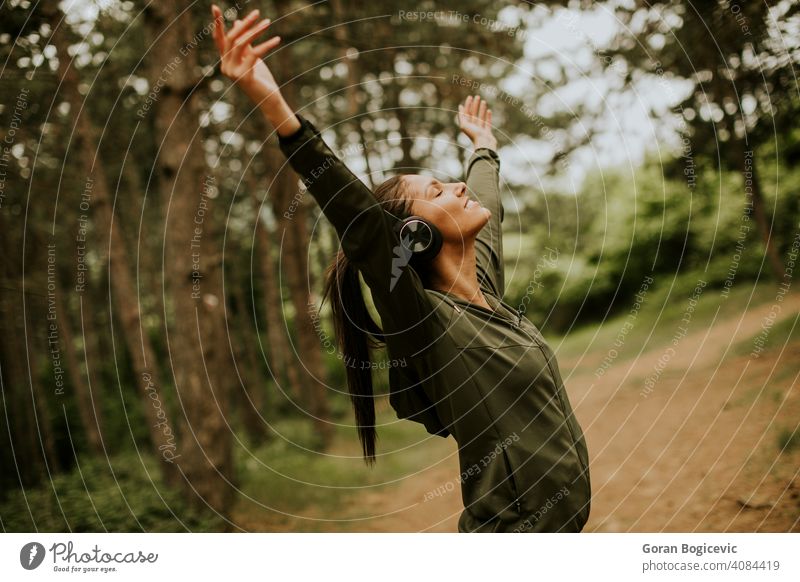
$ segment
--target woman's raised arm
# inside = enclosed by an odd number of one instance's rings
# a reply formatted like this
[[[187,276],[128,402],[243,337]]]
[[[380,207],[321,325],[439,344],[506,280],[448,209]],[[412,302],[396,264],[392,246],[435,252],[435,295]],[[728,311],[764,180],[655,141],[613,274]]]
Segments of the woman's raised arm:
[[[276,130],[279,136],[288,136],[296,132],[300,127],[300,122],[283,97],[272,74],[262,58],[280,43],[280,36],[273,37],[255,46],[250,43],[265,32],[271,23],[269,18],[258,21],[259,10],[252,10],[243,20],[236,20],[230,30],[226,31],[222,11],[215,5],[211,5],[215,23],[213,36],[221,58],[220,71],[237,84],[259,108]]]
[[[384,210],[370,191],[329,148],[314,125],[302,116],[295,114],[284,100],[272,75],[261,58],[279,43],[279,36],[251,48],[250,43],[269,26],[268,18],[255,25],[259,11],[254,11],[241,21],[236,21],[230,31],[225,32],[221,11],[214,5],[215,40],[222,56],[222,72],[237,83],[257,105],[278,132],[280,148],[337,232],[345,255],[360,272],[371,291],[375,306],[382,317],[384,335],[397,335],[391,345],[396,348],[393,357],[414,356],[421,348],[419,337],[428,337],[421,327],[429,325],[431,308],[418,275],[411,269],[398,270],[395,266],[400,249],[393,218]]]
[[[500,160],[496,151],[497,143],[492,131],[492,114],[485,100],[481,101],[480,96],[469,96],[458,109],[458,122],[461,129],[471,140],[475,149],[468,162],[466,183],[469,195],[477,197],[482,206],[491,210],[491,218],[478,235],[476,241],[476,260],[481,288],[502,299],[505,289],[501,224],[503,219],[503,209],[499,188],[499,174]]]

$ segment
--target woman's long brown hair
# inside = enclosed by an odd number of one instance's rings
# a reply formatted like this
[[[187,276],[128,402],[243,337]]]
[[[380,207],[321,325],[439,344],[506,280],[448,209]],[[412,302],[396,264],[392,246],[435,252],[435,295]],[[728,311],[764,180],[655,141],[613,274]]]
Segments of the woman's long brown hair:
[[[341,248],[325,273],[323,300],[330,298],[335,333],[346,369],[348,389],[354,410],[357,429],[365,462],[369,465],[375,464],[375,447],[377,436],[375,424],[375,407],[371,366],[363,366],[362,362],[370,362],[370,350],[380,347],[382,343],[382,331],[369,314],[362,292],[357,268],[348,260]],[[404,195],[404,183],[401,175],[396,175],[380,184],[372,193],[384,210],[397,217],[409,216],[411,203]]]

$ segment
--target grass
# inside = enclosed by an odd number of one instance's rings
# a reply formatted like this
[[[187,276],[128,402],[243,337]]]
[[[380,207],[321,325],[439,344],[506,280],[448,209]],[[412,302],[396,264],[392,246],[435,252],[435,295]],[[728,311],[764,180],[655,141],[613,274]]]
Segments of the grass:
[[[771,382],[776,385],[786,380],[795,378],[800,372],[800,358],[795,357],[789,347],[793,344],[800,344],[800,313],[793,316],[779,313],[777,317],[785,316],[772,326],[768,326],[752,336],[735,344],[731,351],[732,355],[741,357],[746,356],[766,357],[780,354],[781,364],[771,377]],[[783,396],[780,391],[773,394],[777,402]]]
[[[800,424],[793,429],[785,427],[780,429],[777,439],[778,452],[785,453],[800,449]]]
[[[753,353],[757,348],[761,348],[762,352],[773,350],[779,350],[791,343],[800,342],[800,314],[795,314],[795,318],[790,316],[786,317],[785,314],[778,313],[778,317],[784,314],[784,319],[779,320],[778,322],[770,326],[768,321],[765,321],[762,331],[745,340],[740,342],[735,346],[734,350],[737,355],[745,355]]]
[[[14,532],[34,531],[45,532],[137,532],[222,531],[224,523],[213,513],[199,509],[190,508],[185,497],[162,482],[157,460],[149,456],[138,457],[134,452],[124,452],[108,458],[83,457],[79,459],[79,469],[53,476],[51,480],[33,488],[8,492],[0,507],[0,521],[3,531]]]
[[[770,283],[744,284],[733,287],[727,297],[722,296],[720,289],[706,287],[702,290],[691,312],[690,300],[698,281],[702,278],[702,274],[688,273],[677,277],[667,285],[650,287],[637,314],[631,314],[632,305],[627,309],[603,321],[575,329],[562,336],[551,337],[550,341],[560,358],[573,359],[597,351],[603,358],[612,348],[618,351],[615,362],[623,361],[655,347],[667,345],[683,325],[691,333],[722,319],[736,316],[758,305],[774,300],[774,285]],[[688,325],[681,320],[688,314]],[[619,337],[621,346],[614,346]],[[626,334],[624,330],[627,322],[629,326]]]
[[[286,519],[281,514],[300,515],[341,515],[341,508],[362,493],[372,491],[377,487],[401,487],[403,478],[416,473],[449,453],[453,445],[441,438],[429,435],[422,425],[408,421],[398,421],[386,402],[379,402],[378,423],[377,463],[370,468],[361,460],[359,440],[353,426],[336,426],[332,446],[326,454],[302,449],[314,440],[309,423],[301,419],[282,421],[275,425],[276,432],[284,436],[277,436],[268,443],[248,451],[239,449],[237,465],[245,468],[241,475],[241,487],[244,494],[253,501],[243,500],[242,511],[262,513],[265,521]],[[314,531],[314,521],[308,521],[302,525]]]

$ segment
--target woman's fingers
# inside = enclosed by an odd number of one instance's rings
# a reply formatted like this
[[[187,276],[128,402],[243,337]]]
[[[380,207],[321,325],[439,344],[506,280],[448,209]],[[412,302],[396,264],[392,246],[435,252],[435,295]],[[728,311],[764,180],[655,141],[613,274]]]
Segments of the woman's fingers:
[[[226,36],[226,40],[230,47],[233,43],[237,40],[238,36],[244,32],[255,22],[259,14],[259,9],[254,9],[242,20],[237,20]]]
[[[491,128],[491,124],[492,114],[487,102],[483,100],[477,95],[474,96],[470,95],[458,107],[458,114],[457,119],[462,128],[467,124],[472,124],[482,128]]]
[[[281,39],[278,35],[260,44],[255,46],[252,50],[255,55],[260,58],[267,54],[271,50],[279,44]]]
[[[270,19],[264,19],[256,26],[247,30],[242,31],[237,39],[231,47],[231,54],[234,60],[240,61],[247,57],[247,65],[251,67],[255,60],[255,56],[252,51],[250,40],[262,32],[270,25]]]
[[[214,23],[213,37],[220,54],[223,54],[225,50],[225,40],[224,19],[221,10],[216,5],[212,5],[212,14],[214,18]]]
[[[469,95],[458,107],[457,121],[463,132],[476,143],[476,139],[488,132],[491,136],[492,126],[492,113],[487,101],[481,99],[480,95]]]
[[[256,26],[240,36],[233,45],[233,49],[238,49],[242,46],[249,43],[257,36],[269,27],[272,21],[268,18],[263,20]]]

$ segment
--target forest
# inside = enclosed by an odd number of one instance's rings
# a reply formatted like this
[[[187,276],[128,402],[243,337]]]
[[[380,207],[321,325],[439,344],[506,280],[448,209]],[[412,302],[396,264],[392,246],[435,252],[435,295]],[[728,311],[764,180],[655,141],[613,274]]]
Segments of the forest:
[[[412,168],[447,181],[461,181],[472,149],[454,121],[459,102],[477,93],[491,105],[499,145],[507,305],[516,306],[552,341],[596,461],[591,467],[600,487],[591,531],[734,530],[800,531],[800,297],[795,279],[800,251],[800,98],[795,61],[800,62],[800,4],[794,0],[767,2],[670,0],[398,2],[241,0],[218,3],[229,23],[258,7],[282,43],[265,58],[291,107],[313,121],[336,154],[371,188]],[[453,531],[460,504],[453,444],[397,417],[390,406],[387,355],[374,357],[379,453],[375,469],[362,461],[346,384],[347,359],[338,348],[321,284],[341,241],[280,153],[276,134],[245,95],[220,72],[209,1],[64,0],[60,3],[11,0],[0,5],[0,234],[3,250],[0,268],[0,523],[3,531]],[[678,458],[697,469],[680,486]]]

